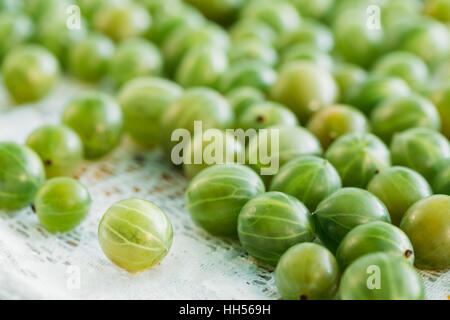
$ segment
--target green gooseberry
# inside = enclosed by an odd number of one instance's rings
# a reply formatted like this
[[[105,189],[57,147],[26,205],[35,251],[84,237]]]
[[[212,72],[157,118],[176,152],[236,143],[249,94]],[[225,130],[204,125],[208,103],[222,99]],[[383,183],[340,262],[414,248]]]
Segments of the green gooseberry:
[[[199,11],[187,5],[180,1],[171,1],[163,0],[164,7],[155,10],[153,14],[153,21],[151,29],[149,32],[149,38],[159,45],[163,46],[164,42],[177,30],[184,28],[199,27],[205,23],[205,19]],[[156,3],[151,0],[149,4]]]
[[[254,171],[247,167],[239,164],[225,164],[221,165],[215,165],[203,170],[192,179],[188,186],[186,193],[186,205],[194,222],[213,235],[236,237],[237,233],[238,215],[245,204],[259,194],[264,193],[265,189],[264,185],[260,178]]]
[[[107,94],[96,91],[89,91],[72,99],[65,108],[62,118],[63,123],[73,129],[79,135],[84,147],[84,154],[87,159],[95,159],[104,156],[120,143],[122,134],[123,122],[123,118],[120,106],[116,103],[114,99]]]
[[[330,146],[325,154],[325,158],[335,167],[341,176],[342,182],[345,187],[356,187],[365,188],[374,175],[391,165],[390,152],[384,143],[377,137],[369,133],[362,133],[357,132],[345,134],[339,138]]]
[[[263,102],[265,99],[264,94],[259,90],[255,88],[249,87],[238,87],[228,92],[226,96],[227,99],[236,116],[239,117],[247,108],[256,103]]]
[[[99,224],[98,231],[98,237],[100,245],[105,255],[117,266],[131,273],[135,273],[146,269],[153,266],[162,260],[167,254],[171,248],[173,237],[173,228],[170,220],[161,208],[149,201],[133,198],[119,201],[112,205],[103,216]]]
[[[15,210],[23,208],[30,204],[34,199],[36,193],[45,180],[45,171],[42,163],[39,157],[33,150],[28,147],[19,145],[11,142],[0,142],[0,208],[7,210]]]
[[[253,136],[249,141],[246,153],[246,163],[254,170],[259,173],[266,186],[269,187],[271,181],[274,175],[278,173],[280,167],[281,167],[289,161],[299,156],[308,155],[314,155],[321,156],[322,150],[320,143],[314,135],[307,130],[299,126],[283,126],[278,126],[270,127],[266,130],[260,130],[257,135]]]
[[[399,225],[402,218],[410,206],[422,199],[432,195],[432,191],[427,181],[418,173],[408,168],[397,166],[381,170],[378,174],[374,176],[368,185],[366,189],[379,198],[386,206],[390,214],[393,225]]]
[[[291,0],[292,4],[296,7],[299,13],[303,16],[310,17],[316,19],[321,19],[325,18],[334,5],[335,0],[317,0],[313,1],[307,0]]]
[[[306,242],[311,242],[315,237],[313,223],[310,212],[300,201],[289,195],[279,192],[268,192],[258,195],[246,203],[240,212],[238,219],[238,225],[237,229],[240,242],[244,249],[252,256],[261,262],[275,266],[284,252],[297,243]]]
[[[450,35],[448,30],[445,25],[435,20],[423,18],[419,20],[419,19],[404,32],[399,41],[399,49],[414,53],[423,59],[427,63],[431,65],[443,58],[450,52]]]
[[[441,159],[450,157],[450,145],[448,140],[441,134],[431,129],[418,127],[420,128],[412,128],[396,134],[394,136],[391,143],[390,148],[393,164],[408,167],[418,172],[422,175],[429,181],[430,179],[430,173],[434,164]]]
[[[17,47],[8,53],[3,62],[2,69],[4,83],[10,94],[18,104],[29,102],[33,102],[42,98],[48,94],[53,88],[59,76],[59,64],[55,57],[47,50],[41,46],[28,44]]]
[[[275,278],[278,291],[283,299],[288,300],[330,300],[335,298],[338,290],[340,275],[339,268],[335,258],[327,249],[320,245],[315,243],[300,243],[290,248],[280,259],[275,272]]]
[[[22,6],[25,13],[31,17],[35,21],[39,21],[51,16],[55,16],[57,15],[61,16],[66,14],[66,11],[69,6],[74,4],[74,0],[23,0]],[[13,0],[19,2],[21,1],[15,0]]]
[[[109,2],[112,0],[77,0],[77,3],[80,8],[80,10],[81,14],[85,17],[91,22],[93,17],[95,14],[99,9],[107,4],[107,2]]]
[[[357,188],[343,188],[336,191],[319,203],[318,207],[313,213],[313,217],[315,221],[316,232],[320,239],[326,247],[335,252],[342,240],[348,232],[357,226],[373,221],[378,221],[391,222],[388,210],[385,206],[376,196],[365,190]]]
[[[208,23],[200,26],[186,26],[175,30],[164,42],[162,46],[162,51],[165,58],[165,64],[166,70],[169,75],[173,75],[179,62],[183,59],[184,56],[191,48],[203,46],[211,46],[226,51],[229,46],[229,39],[228,35],[223,28],[212,23]]]
[[[26,141],[26,145],[35,151],[41,159],[45,168],[47,178],[52,178],[58,176],[72,176],[77,170],[83,159],[83,145],[78,135],[70,128],[64,125],[47,125],[38,128],[29,135]]]
[[[346,101],[347,97],[351,91],[351,88],[355,87],[366,80],[368,76],[367,72],[362,68],[356,65],[348,63],[339,63],[334,67],[333,74],[335,80],[338,86],[340,94],[340,101]]]
[[[19,45],[24,43],[30,39],[34,31],[34,27],[32,22],[28,16],[18,13],[4,12],[0,12],[0,60],[6,55],[8,51]]]
[[[258,20],[263,22],[270,26],[278,34],[299,28],[301,21],[301,19],[295,8],[288,1],[278,1],[274,2],[270,0],[264,0],[262,1],[251,1],[241,12],[241,19],[246,20]]]
[[[257,40],[268,43],[273,43],[277,35],[275,31],[266,23],[261,21],[255,20],[249,20],[246,19],[237,21],[229,30],[230,37],[233,43],[240,42],[240,41]]]
[[[402,257],[412,265],[414,262],[414,253],[412,245],[409,239],[403,231],[397,227],[382,221],[373,221],[358,226],[354,228],[344,237],[339,246],[336,253],[336,257],[341,270],[347,268],[352,262],[365,255],[376,252],[385,252]]]
[[[234,63],[238,61],[247,60],[245,61],[252,60],[259,61],[267,65],[272,66],[276,64],[278,60],[278,53],[271,45],[266,42],[262,41],[258,39],[246,39],[239,41],[235,41],[229,50],[228,55],[231,63]]]
[[[252,87],[264,91],[270,88],[275,83],[277,76],[277,74],[273,68],[259,61],[241,60],[243,61],[238,61],[231,65],[225,72],[220,80],[219,87],[221,92],[227,93],[234,89],[245,86]]]
[[[107,72],[115,50],[113,42],[106,36],[98,34],[91,34],[84,39],[74,44],[70,50],[68,60],[68,69],[74,76],[84,81],[99,81]]]
[[[191,140],[183,156],[183,169],[186,176],[190,179],[192,178],[204,169],[216,164],[235,163],[241,163],[245,161],[245,150],[241,143],[236,138],[233,134],[217,129],[210,129],[209,133],[196,134]]]
[[[145,8],[140,5],[140,4],[128,1],[109,1],[111,2],[106,2],[102,8],[96,11],[94,15],[92,24],[96,31],[103,33],[115,41],[120,41],[129,38],[133,38],[146,35],[151,26],[152,22],[152,18]]]
[[[441,132],[450,140],[450,84],[436,90],[431,94],[430,99],[435,105],[440,115],[441,121]]]
[[[186,0],[186,2],[192,5],[198,9],[205,17],[209,19],[222,24],[226,24],[232,22],[236,17],[239,11],[243,6],[246,0]]]
[[[44,18],[46,19],[41,19],[37,25],[36,29],[36,40],[54,54],[65,67],[67,65],[68,61],[69,50],[78,42],[83,40],[88,34],[88,26],[86,21],[81,17],[79,27],[71,28],[67,26],[68,21],[67,19],[67,15],[49,15]]]
[[[328,52],[332,50],[334,46],[334,39],[332,34],[328,27],[316,21],[312,20],[303,20],[300,28],[281,34],[275,45],[276,45],[277,49],[283,52],[285,50],[290,47],[294,45],[302,44],[306,44],[315,48],[323,52]]]
[[[364,114],[357,109],[346,105],[334,105],[324,108],[315,113],[307,123],[307,127],[320,141],[323,148],[326,149],[337,139],[345,134],[354,132],[365,133],[369,132],[370,125]]]
[[[430,197],[420,200],[408,209],[400,224],[400,228],[407,234],[413,245],[415,252],[415,264],[418,268],[432,270],[444,270],[450,268],[450,196],[446,195],[435,195]]]
[[[333,59],[326,53],[315,47],[308,44],[297,44],[287,48],[282,52],[280,60],[280,65],[282,66],[290,62],[295,61],[304,61],[302,60],[310,61],[323,69],[327,70],[331,70],[333,66]]]
[[[378,252],[365,255],[353,262],[344,272],[341,279],[339,293],[341,299],[346,300],[423,300],[425,297],[424,286],[421,278],[414,268],[404,258],[384,252]]]
[[[200,122],[203,131],[211,128],[222,129],[232,128],[235,120],[233,112],[227,100],[214,90],[202,87],[198,87],[186,90],[180,98],[173,102],[163,115],[161,119],[161,138],[162,146],[167,154],[170,155],[173,148],[178,142],[172,139],[175,130],[180,129],[184,129],[193,135],[195,127],[195,122]]]
[[[424,9],[425,13],[442,22],[450,22],[450,1],[448,0],[426,0]]]
[[[390,142],[394,134],[414,127],[426,127],[438,131],[441,126],[441,120],[436,108],[429,100],[417,94],[411,94],[407,96],[387,98],[377,105],[370,115],[371,127],[374,133],[388,144]]]
[[[345,102],[356,107],[368,115],[369,115],[375,107],[377,105],[384,99],[396,96],[406,96],[411,94],[411,91],[406,82],[398,78],[381,75],[371,75],[364,81],[350,88]]]
[[[437,162],[433,167],[434,177],[431,181],[432,188],[436,194],[441,194],[450,195],[450,158],[445,158]]]
[[[169,108],[171,104],[181,96],[182,92],[182,88],[175,83],[161,78],[147,77],[141,77],[130,81],[123,86],[118,94],[118,102],[121,106],[124,118],[124,128],[131,136],[135,141],[144,146],[153,148],[160,145],[161,141],[161,119],[165,111]]]
[[[37,193],[34,202],[36,213],[40,222],[45,228],[51,232],[64,232],[72,230],[77,226],[85,219],[89,212],[90,206],[92,201],[88,190],[81,183],[74,179],[66,177],[57,177],[49,180],[44,183]]]
[[[175,75],[175,79],[177,83],[186,88],[198,86],[214,87],[214,88],[218,87],[219,80],[228,68],[228,59],[226,54],[222,49],[210,46],[202,46],[190,49],[184,56],[178,65]]]
[[[159,13],[164,12],[164,13],[172,9],[172,10],[176,11],[182,8],[184,8],[188,6],[189,5],[185,4],[183,0],[138,0],[139,3],[144,6],[147,10],[152,16],[156,16]]]
[[[295,197],[301,201],[310,211],[314,211],[319,203],[324,199],[342,187],[341,180],[336,170],[327,160],[314,156],[299,156],[284,164],[272,180],[270,186],[270,191],[279,191]]]
[[[244,130],[251,129],[257,129],[255,130],[266,128],[277,125],[292,126],[298,125],[298,121],[295,115],[292,111],[281,104],[274,102],[260,102],[252,105],[247,108],[237,117],[236,126]]]
[[[274,100],[282,103],[294,111],[302,123],[306,122],[312,114],[318,110],[323,106],[334,103],[338,95],[338,88],[333,78],[329,72],[310,62],[302,61],[295,61],[285,65],[281,70],[278,78],[271,90],[271,96]]]
[[[332,30],[334,34],[337,52],[347,61],[367,68],[384,50],[384,44],[385,36],[382,28],[371,28],[367,27],[368,19],[366,11],[368,7],[361,2],[353,8],[349,8],[338,13],[332,24]]]
[[[110,75],[118,85],[122,85],[132,79],[144,76],[158,76],[162,73],[163,65],[163,60],[158,48],[155,45],[148,41],[143,39],[128,39],[123,41],[118,45],[116,50],[110,61],[109,72]]]
[[[418,89],[424,86],[427,82],[429,75],[428,67],[422,59],[416,55],[409,52],[395,51],[385,55],[378,59],[373,68],[374,73],[389,76],[397,77],[403,79],[412,89]]]

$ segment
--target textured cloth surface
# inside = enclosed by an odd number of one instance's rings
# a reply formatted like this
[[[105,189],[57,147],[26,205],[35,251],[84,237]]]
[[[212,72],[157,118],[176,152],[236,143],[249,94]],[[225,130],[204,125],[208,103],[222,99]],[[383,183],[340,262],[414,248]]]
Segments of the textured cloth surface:
[[[125,138],[121,146],[108,156],[98,161],[84,163],[77,176],[88,188],[94,200],[88,218],[74,231],[63,234],[51,234],[41,227],[35,215],[29,207],[14,213],[0,212],[0,299],[229,299],[278,299],[272,270],[259,266],[246,254],[237,241],[224,240],[210,236],[194,224],[184,206],[184,193],[187,182],[180,172],[171,166],[161,152],[143,150]],[[132,275],[116,267],[105,257],[98,244],[97,235],[98,224],[105,210],[118,200],[133,197],[143,198],[154,202],[164,209],[170,218],[174,228],[174,239],[172,248],[167,256],[160,264],[146,271]],[[5,92],[0,92],[0,141],[12,141],[23,143],[30,132],[41,125],[58,123],[66,101],[85,87],[69,81],[62,81],[51,96],[33,105],[9,108]],[[427,297],[431,299],[446,299],[450,292],[450,272],[421,272],[425,282]]]

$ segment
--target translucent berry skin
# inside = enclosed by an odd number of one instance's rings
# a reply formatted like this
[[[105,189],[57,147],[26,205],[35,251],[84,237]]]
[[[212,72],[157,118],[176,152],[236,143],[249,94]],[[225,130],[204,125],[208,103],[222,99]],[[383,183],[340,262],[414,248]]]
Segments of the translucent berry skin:
[[[402,220],[399,227],[408,235],[413,245],[416,257],[415,264],[418,268],[430,270],[444,270],[450,268],[450,196],[446,195],[435,195],[419,201],[409,208]]]
[[[94,159],[105,155],[117,146],[121,139],[123,126],[123,118],[121,109],[114,99],[107,94],[95,91],[89,91],[75,98],[69,102],[63,114],[63,123],[72,128],[79,136],[83,142],[84,150],[84,154],[87,159]]]
[[[173,232],[172,225],[168,217],[163,210],[153,203],[145,200],[137,199],[126,199],[116,203],[109,208],[101,219],[98,230],[98,237],[100,245],[105,255],[115,264],[119,267],[131,273],[135,273],[146,269],[153,266],[162,260],[168,253],[172,244],[173,236]]]
[[[273,102],[264,102],[260,103],[256,103],[250,106],[237,117],[236,126],[244,130],[251,129],[257,129],[255,130],[266,128],[273,126],[294,126],[298,125],[298,121],[295,115],[292,111],[281,104]]]
[[[88,215],[91,203],[91,198],[89,192],[81,183],[74,179],[65,177],[58,177],[49,180],[40,188],[35,198],[35,209],[40,222],[45,228],[51,232],[66,232],[72,230],[82,222]]]
[[[47,178],[52,178],[58,176],[71,176],[75,173],[83,159],[83,145],[78,135],[71,129],[64,125],[47,125],[37,129],[30,134],[27,139],[26,144],[38,154],[44,164]]]
[[[279,262],[275,271],[275,278],[278,291],[284,300],[327,300],[334,299],[338,290],[340,275],[339,268],[335,258],[325,247],[315,243],[301,243],[292,247],[284,253]]]
[[[345,271],[342,276],[339,292],[340,298],[344,300],[423,300],[425,297],[424,286],[421,278],[414,268],[406,260],[401,257],[384,252],[378,252],[363,256],[352,263]],[[376,282],[379,277],[379,286]]]
[[[41,46],[28,44],[17,47],[10,51],[3,61],[2,68],[4,83],[9,92],[16,102],[20,104],[24,103],[37,101],[47,95],[53,88],[59,75],[59,64],[55,57],[47,50]]]
[[[247,167],[239,164],[225,164],[221,165],[215,165],[203,170],[191,180],[186,192],[186,205],[195,223],[213,235],[232,237],[237,237],[237,230],[238,216],[243,206],[251,199],[265,191],[264,185],[260,178],[254,171]]]
[[[401,229],[383,221],[373,221],[358,226],[351,230],[344,238],[338,248],[336,253],[336,257],[342,271],[354,261],[367,254],[375,252],[385,252],[402,257],[412,265],[414,262],[414,254],[413,247],[408,237]]]
[[[39,188],[45,182],[45,171],[42,163],[38,155],[28,147],[9,142],[0,142],[0,209],[11,210],[15,210],[23,208],[32,203],[35,195]]]
[[[275,266],[282,255],[285,251],[294,245],[301,242],[310,242],[315,238],[313,222],[312,218],[308,210],[300,201],[293,197],[280,192],[268,192],[259,195],[247,202],[240,212],[238,220],[238,234],[240,242],[244,248],[254,257],[260,261]]]

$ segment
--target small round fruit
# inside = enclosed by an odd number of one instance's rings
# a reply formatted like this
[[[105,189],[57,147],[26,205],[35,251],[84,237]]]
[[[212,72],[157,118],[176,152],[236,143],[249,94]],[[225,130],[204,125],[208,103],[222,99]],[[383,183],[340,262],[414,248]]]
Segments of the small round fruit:
[[[186,2],[192,5],[198,9],[205,17],[214,21],[222,24],[226,24],[232,22],[246,1],[247,0],[186,0]]]
[[[32,132],[28,137],[26,142],[27,146],[34,150],[39,156],[44,164],[47,178],[50,178],[58,176],[71,176],[75,173],[83,159],[83,145],[78,135],[70,128],[64,125],[47,125],[39,128]]]
[[[295,8],[289,2],[283,1],[277,1],[275,2],[268,0],[262,1],[254,1],[249,3],[241,12],[241,19],[246,20],[257,20],[265,23],[271,27],[275,32],[279,34],[299,28],[301,19]]]
[[[193,135],[196,122],[200,124],[204,131],[211,128],[222,129],[232,128],[234,123],[234,114],[226,99],[213,89],[201,87],[187,89],[181,97],[171,104],[171,105],[164,114],[161,120],[161,131],[162,145],[166,153],[170,155],[173,148],[178,143],[171,138],[174,131],[178,129],[184,129]]]
[[[324,106],[331,104],[337,99],[338,93],[337,85],[329,72],[324,70],[310,62],[300,61],[295,61],[284,66],[280,72],[278,79],[272,88],[271,95],[274,100],[282,103],[294,111],[302,123],[306,122],[312,114]]]
[[[115,41],[120,41],[127,38],[133,38],[145,35],[152,23],[152,18],[145,8],[136,3],[128,1],[112,1],[106,3],[101,9],[96,11],[93,18],[93,25],[96,30],[103,33]]]
[[[435,195],[421,200],[408,209],[400,224],[400,228],[407,234],[413,245],[415,252],[415,265],[419,268],[433,270],[444,270],[450,268],[450,196],[446,195]]]
[[[320,19],[325,18],[332,8],[334,4],[335,0],[317,0],[313,1],[307,0],[291,0],[292,4],[296,7],[299,13],[303,16],[310,17],[316,19]]]
[[[272,180],[270,187],[270,191],[279,191],[293,196],[298,199],[307,206],[309,210],[314,211],[319,203],[324,199],[342,187],[340,177],[336,170],[327,160],[314,156],[301,156],[293,159],[281,167],[280,171],[277,174]]]
[[[276,80],[277,74],[273,68],[259,61],[249,61],[245,60],[243,61],[239,61],[231,65],[228,69],[222,76],[220,80],[219,87],[222,92],[227,93],[234,89],[246,86],[255,88],[264,91],[270,88]]]
[[[433,130],[419,127],[420,128],[413,128],[394,135],[390,147],[393,164],[408,167],[420,173],[428,180],[430,179],[430,172],[434,164],[441,159],[450,157],[450,146],[449,142],[444,136]]]
[[[321,202],[313,214],[315,220],[316,232],[321,240],[331,251],[335,252],[342,240],[350,230],[357,226],[373,221],[378,221],[391,222],[388,210],[382,202],[375,196],[366,190],[355,188],[344,188],[335,192]]]
[[[256,103],[250,106],[238,116],[236,126],[244,130],[251,129],[255,129],[257,130],[277,125],[278,126],[294,126],[298,125],[298,121],[294,113],[289,109],[279,103],[271,102],[264,102],[260,103]]]
[[[268,187],[274,175],[279,172],[279,168],[289,161],[301,155],[315,155],[319,156],[323,153],[319,142],[316,137],[307,130],[298,126],[274,126],[264,130],[260,130],[257,135],[250,138],[247,149],[246,156],[246,163],[261,176],[266,186]]]
[[[3,12],[0,8],[0,60],[12,49],[17,46],[27,41],[31,38],[33,31],[33,25],[31,19],[25,15],[19,13]]]
[[[340,298],[344,300],[423,300],[425,297],[424,286],[421,278],[414,268],[404,258],[384,252],[379,252],[366,255],[358,259],[351,264],[342,275],[339,292]]]
[[[141,77],[130,81],[123,86],[118,94],[118,100],[123,112],[125,129],[135,141],[144,146],[152,148],[158,146],[161,142],[161,128],[160,124],[162,116],[172,103],[180,97],[183,89],[171,81],[160,78],[146,77]]]
[[[346,102],[351,105],[356,107],[366,114],[369,115],[376,106],[384,99],[397,96],[401,97],[410,95],[411,91],[406,82],[398,78],[381,75],[372,75],[364,81],[350,88],[346,98]]]
[[[107,257],[115,264],[131,273],[142,271],[153,266],[163,259],[169,251],[172,244],[173,234],[172,225],[168,217],[161,208],[149,201],[138,199],[126,199],[118,202],[111,206],[106,212],[101,219],[98,230],[98,237],[101,248]]]
[[[440,117],[434,105],[428,100],[416,94],[412,94],[408,96],[388,98],[382,101],[373,111],[371,115],[371,127],[374,133],[384,141],[389,143],[395,133],[400,132],[413,127],[426,127],[437,131],[440,129],[441,125]]]
[[[441,120],[441,132],[450,140],[450,84],[438,89],[432,93],[430,99],[435,105],[440,116]]]
[[[345,134],[354,132],[365,133],[369,132],[370,127],[367,119],[363,113],[353,107],[344,105],[335,105],[324,108],[313,115],[306,126],[320,141],[324,149],[326,149],[337,139]]]
[[[432,195],[432,191],[427,181],[418,173],[408,168],[395,166],[397,167],[386,168],[372,178],[366,189],[379,198],[386,206],[390,214],[393,225],[399,225],[402,218],[411,205],[422,199]]]
[[[186,192],[186,205],[195,223],[213,235],[226,236],[237,236],[237,229],[238,215],[244,205],[251,199],[265,191],[264,185],[260,178],[254,171],[247,167],[239,164],[224,164],[212,166],[203,170],[191,180]]]
[[[44,183],[36,195],[34,202],[37,215],[40,222],[45,228],[51,232],[64,232],[72,230],[82,222],[89,213],[91,202],[91,198],[89,192],[81,183],[74,179],[65,177],[59,177],[48,180]]]
[[[315,238],[313,224],[310,212],[300,201],[293,197],[280,192],[268,192],[259,195],[247,202],[240,212],[238,220],[238,234],[240,242],[244,249],[253,257],[262,262],[275,266],[280,258],[287,249],[298,243],[311,241]]]
[[[230,91],[226,96],[227,99],[236,116],[238,117],[250,106],[256,103],[263,102],[265,98],[263,93],[259,90],[255,88],[249,87],[240,87]]]
[[[2,65],[2,72],[5,86],[17,103],[21,103],[32,102],[40,99],[47,95],[53,88],[59,75],[59,65],[57,60],[49,51],[42,47],[37,45],[28,44],[15,48],[7,54]]]
[[[109,72],[111,76],[118,85],[121,85],[130,80],[136,78],[143,76],[157,76],[161,74],[163,65],[163,60],[158,48],[153,44],[143,39],[130,39],[120,43],[111,59]]]
[[[414,254],[413,247],[409,239],[401,229],[383,221],[374,221],[357,226],[353,229],[344,237],[337,250],[336,257],[342,271],[353,262],[364,255],[376,252],[385,252],[402,257],[412,265],[414,262]]]
[[[104,35],[96,34],[92,34],[81,41],[74,44],[70,50],[68,60],[68,69],[74,76],[84,81],[98,81],[107,73],[114,51],[114,45],[112,41]]]
[[[122,113],[120,107],[113,98],[104,93],[94,91],[90,91],[72,99],[67,105],[62,117],[63,123],[72,128],[80,137],[84,147],[84,154],[87,159],[94,159],[105,155],[111,151],[120,141],[122,135],[123,121]]]
[[[186,177],[192,178],[202,170],[213,165],[229,163],[243,163],[245,160],[245,150],[241,143],[236,138],[233,134],[217,129],[210,129],[202,134],[195,134],[187,147],[186,151],[183,155],[183,167]]]
[[[450,158],[446,158],[439,161],[434,165],[433,169],[434,173],[434,177],[432,180],[432,188],[436,194],[441,194],[450,195]]]
[[[230,28],[229,32],[232,42],[235,43],[239,41],[248,41],[257,40],[269,43],[273,43],[276,37],[276,33],[268,24],[261,21],[255,20],[239,20]]]
[[[345,101],[352,89],[352,88],[356,87],[366,80],[368,76],[367,72],[362,68],[356,65],[348,63],[341,63],[334,67],[333,74],[335,80],[339,88],[340,96],[340,100]]]
[[[280,58],[280,62],[281,68],[285,65],[291,62],[298,61],[305,61],[310,62],[319,67],[325,70],[331,70],[333,67],[333,60],[330,55],[313,46],[309,44],[297,44],[289,47],[283,51]]]
[[[225,52],[222,49],[210,46],[202,46],[190,49],[184,56],[177,68],[175,75],[176,82],[182,86],[188,88],[188,87],[203,86],[217,88],[219,80],[228,67],[228,59]]]
[[[329,300],[334,299],[338,290],[340,275],[338,265],[335,258],[327,249],[320,245],[315,243],[300,243],[288,249],[280,259],[275,272],[275,278],[278,291],[283,299],[288,300]]]
[[[271,45],[264,41],[257,39],[247,39],[243,40],[234,42],[228,53],[229,58],[231,63],[244,60],[247,61],[258,61],[270,66],[274,66],[278,60],[278,53]]]
[[[0,208],[7,210],[15,210],[20,209],[30,204],[33,200],[36,193],[45,180],[45,171],[42,163],[38,155],[28,147],[19,145],[15,143],[5,142],[0,142]]]
[[[389,150],[381,140],[372,134],[366,133],[350,133],[340,137],[331,145],[325,154],[325,158],[336,168],[340,175],[344,186],[349,187],[358,187],[365,188],[375,174],[391,165],[390,155]]]
[[[381,57],[376,63],[373,68],[374,73],[401,78],[413,89],[419,89],[426,84],[429,76],[428,68],[421,58],[412,53],[399,51],[395,51]]]

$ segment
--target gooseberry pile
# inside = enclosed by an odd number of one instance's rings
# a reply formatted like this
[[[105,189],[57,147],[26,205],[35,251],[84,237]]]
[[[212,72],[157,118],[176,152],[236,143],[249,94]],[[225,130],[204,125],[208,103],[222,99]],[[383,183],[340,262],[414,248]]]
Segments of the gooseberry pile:
[[[274,267],[279,294],[285,299],[424,299],[424,286],[415,268],[440,271],[450,268],[450,0],[97,0],[0,0],[0,59],[3,84],[16,105],[38,101],[51,93],[63,72],[79,81],[97,84],[97,89],[81,93],[66,104],[60,124],[42,126],[31,133],[24,145],[0,141],[0,209],[17,210],[32,204],[42,225],[52,232],[66,232],[78,226],[89,212],[91,198],[87,189],[72,177],[83,159],[95,160],[105,156],[120,144],[124,132],[145,149],[161,148],[190,181],[186,191],[186,206],[194,222],[212,235],[238,239],[247,253],[263,266]],[[173,230],[168,216],[155,204],[144,199],[125,199],[108,208],[98,227],[99,246],[114,264],[134,274],[156,264],[170,251]],[[203,130],[214,129],[213,136],[225,142],[217,145],[203,135],[194,136],[178,164],[173,161],[174,133],[179,128],[196,135],[195,122],[201,122]],[[273,147],[270,156],[282,167],[271,175],[261,174],[269,165],[262,154],[265,146]],[[211,163],[188,162],[206,151],[225,155]],[[255,134],[242,144],[227,129],[254,130]],[[279,138],[261,133],[268,128]]]

